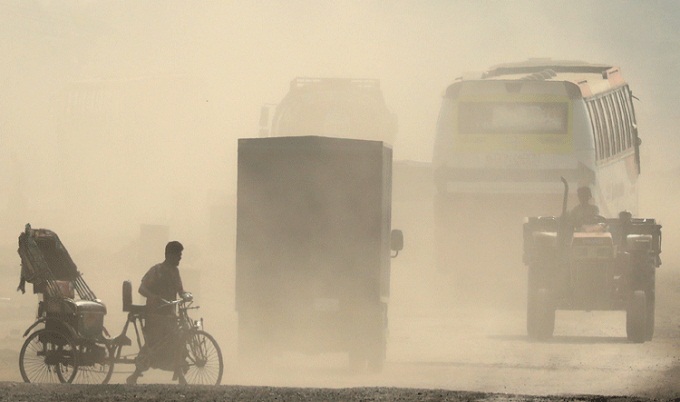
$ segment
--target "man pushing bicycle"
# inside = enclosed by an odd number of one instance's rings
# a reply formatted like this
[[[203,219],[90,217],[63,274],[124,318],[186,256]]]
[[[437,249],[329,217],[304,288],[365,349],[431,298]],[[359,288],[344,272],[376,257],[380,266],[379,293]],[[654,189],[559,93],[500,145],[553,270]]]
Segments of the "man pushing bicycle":
[[[136,384],[137,380],[148,368],[156,368],[174,372],[173,380],[177,379],[181,385],[186,383],[184,376],[183,367],[177,367],[177,362],[180,361],[178,354],[183,351],[181,341],[177,335],[177,315],[175,305],[167,302],[179,298],[191,297],[184,290],[178,267],[182,257],[183,245],[177,241],[170,241],[165,248],[165,260],[149,269],[142,279],[139,289],[139,293],[146,298],[146,316],[144,328],[145,343],[135,361],[136,370],[126,379],[127,384]]]

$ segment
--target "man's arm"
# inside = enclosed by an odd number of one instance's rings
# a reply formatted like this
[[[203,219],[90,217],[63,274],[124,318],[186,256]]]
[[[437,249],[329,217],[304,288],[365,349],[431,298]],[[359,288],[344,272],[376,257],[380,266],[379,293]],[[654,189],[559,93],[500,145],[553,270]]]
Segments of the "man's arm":
[[[176,284],[178,292],[179,297],[185,300],[189,300],[193,299],[193,298],[192,294],[184,289],[182,281],[181,276],[178,271],[178,274],[176,280]]]
[[[178,294],[181,296],[185,292],[182,281],[181,276],[178,271],[177,277],[177,281],[176,285],[178,290]]]
[[[161,301],[162,299],[160,296],[154,293],[150,289],[150,281],[152,281],[151,276],[149,271],[142,279],[138,292],[143,296],[147,298],[147,300],[154,301]]]

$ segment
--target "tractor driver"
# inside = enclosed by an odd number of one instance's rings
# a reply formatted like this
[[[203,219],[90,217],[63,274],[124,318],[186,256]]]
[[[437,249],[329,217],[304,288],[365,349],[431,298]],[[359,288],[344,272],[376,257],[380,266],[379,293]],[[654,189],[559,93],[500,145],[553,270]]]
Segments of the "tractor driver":
[[[173,379],[179,379],[180,383],[186,382],[182,372],[178,372],[175,366],[178,360],[176,355],[179,349],[178,341],[167,337],[174,336],[177,325],[175,306],[167,305],[167,301],[176,300],[178,295],[184,298],[185,294],[179,270],[179,264],[182,257],[183,245],[177,241],[170,241],[165,248],[165,260],[149,269],[142,279],[139,292],[142,296],[146,297],[146,318],[144,328],[145,344],[135,361],[136,369],[127,379],[127,384],[136,384],[137,378],[150,367],[175,371]]]
[[[577,188],[577,195],[580,203],[572,209],[569,216],[574,227],[579,227],[586,223],[590,222],[599,215],[599,208],[595,205],[590,203],[592,196],[590,188],[586,186]]]

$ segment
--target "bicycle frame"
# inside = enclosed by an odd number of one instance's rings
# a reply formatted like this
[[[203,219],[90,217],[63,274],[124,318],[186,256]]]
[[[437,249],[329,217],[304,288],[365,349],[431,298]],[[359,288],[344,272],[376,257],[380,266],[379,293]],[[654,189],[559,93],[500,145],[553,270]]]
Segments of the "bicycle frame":
[[[134,328],[137,347],[140,352],[146,344],[146,339],[144,335],[144,325],[146,317],[145,306],[133,306],[132,311],[129,312],[127,319],[123,328],[118,336],[107,342],[112,349],[112,355],[115,363],[122,364],[135,364],[135,357],[122,356],[122,349],[126,346],[132,346],[132,340],[126,335],[131,324]],[[181,340],[185,343],[190,331],[202,329],[202,319],[196,321],[192,321],[188,314],[188,310],[201,308],[197,306],[192,307],[193,299],[180,299],[166,302],[162,307],[171,305],[178,306],[178,321],[177,330]],[[161,342],[155,349],[165,346],[165,342]]]
[[[115,363],[124,364],[134,364],[135,360],[134,357],[121,356],[123,347],[132,345],[132,340],[126,335],[131,323],[134,328],[136,341],[139,350],[141,350],[145,342],[146,344],[143,332],[144,324],[144,314],[139,312],[129,312],[127,319],[121,332],[118,336],[112,339],[108,342],[110,347],[112,348],[112,355]]]

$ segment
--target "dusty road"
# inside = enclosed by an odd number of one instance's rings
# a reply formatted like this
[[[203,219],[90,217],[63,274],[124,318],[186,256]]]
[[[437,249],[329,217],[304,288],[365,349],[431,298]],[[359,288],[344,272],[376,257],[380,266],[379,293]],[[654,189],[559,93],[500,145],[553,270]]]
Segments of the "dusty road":
[[[232,386],[215,387],[146,385],[132,387],[120,385],[93,386],[65,385],[45,385],[6,383],[0,383],[0,401],[60,402],[84,401],[93,402],[129,401],[160,401],[164,402],[187,401],[266,401],[359,401],[598,401],[609,400],[621,402],[626,401],[643,401],[652,399],[629,397],[605,397],[586,395],[552,396],[538,397],[523,395],[481,393],[456,391],[395,388],[364,388],[334,389],[254,387]]]
[[[243,372],[235,361],[234,335],[229,331],[217,335],[224,350],[226,368],[222,386],[216,388],[168,387],[170,374],[165,372],[150,372],[136,388],[121,385],[131,366],[117,366],[111,385],[86,389],[82,386],[43,387],[21,384],[17,366],[17,358],[21,340],[16,331],[4,339],[0,359],[0,378],[7,382],[0,387],[1,400],[30,400],[36,402],[59,389],[59,400],[211,400],[215,399],[272,400],[516,400],[538,399],[592,400],[601,395],[633,400],[639,398],[680,399],[680,342],[675,300],[680,296],[680,276],[675,270],[658,271],[657,327],[654,341],[641,344],[628,343],[625,336],[625,318],[622,312],[558,312],[555,336],[550,342],[530,342],[526,337],[523,301],[508,302],[503,305],[478,303],[473,300],[465,301],[436,293],[437,285],[426,284],[432,291],[429,298],[412,294],[418,287],[415,278],[410,287],[394,287],[393,298],[410,302],[396,302],[391,306],[388,359],[384,371],[378,374],[359,374],[348,371],[346,357],[341,355],[306,356],[291,353],[278,357],[269,368],[255,373]],[[446,293],[446,284],[441,281],[439,291]],[[149,384],[167,384],[161,387]]]

